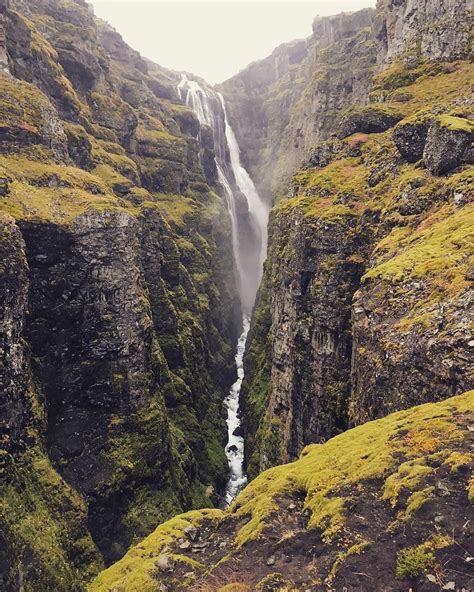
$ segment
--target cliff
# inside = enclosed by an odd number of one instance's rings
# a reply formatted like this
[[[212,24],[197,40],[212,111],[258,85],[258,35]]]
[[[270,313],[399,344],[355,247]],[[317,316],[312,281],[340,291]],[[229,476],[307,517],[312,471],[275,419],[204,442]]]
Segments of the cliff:
[[[378,0],[376,11],[369,9],[322,18],[318,17],[313,21],[313,34],[308,38],[280,46],[267,58],[252,64],[219,86],[228,106],[229,118],[241,147],[243,161],[254,179],[258,180],[258,188],[270,203],[284,194],[291,177],[315,144],[328,139],[346,109],[368,103],[372,76],[390,64],[402,61],[414,64],[417,60],[448,61],[466,58],[470,51],[470,32],[469,3],[465,0],[422,0],[414,2],[391,0]]]
[[[410,53],[410,44],[397,62],[394,49],[386,50],[386,35],[378,54],[394,60],[373,77],[364,102],[345,110],[333,120],[330,137],[311,148],[301,169],[293,177],[286,197],[280,199],[271,214],[268,258],[245,361],[246,375],[242,391],[248,465],[251,476],[275,464],[295,459],[307,443],[321,442],[349,427],[427,401],[437,401],[465,391],[472,385],[473,369],[467,317],[470,313],[472,200],[472,95],[470,85],[473,71],[467,46],[462,60],[458,40],[464,38],[465,22],[461,30],[446,38],[453,41],[441,55]],[[394,18],[383,3],[376,11],[375,20]],[[424,16],[411,17],[418,25]],[[431,47],[427,36],[421,47]],[[427,6],[420,1],[421,16]],[[398,2],[397,15],[404,14]],[[321,83],[314,81],[315,93]]]
[[[180,103],[176,90],[177,76],[141,58],[107,25],[95,18],[89,5],[81,0],[1,1],[0,6],[0,75],[1,373],[2,399],[0,514],[2,589],[49,590],[81,590],[86,579],[106,562],[119,558],[131,544],[147,534],[161,521],[185,509],[210,505],[225,483],[227,468],[224,452],[225,434],[222,401],[234,377],[233,349],[239,327],[227,212],[222,199],[213,191],[202,169],[196,116]]]

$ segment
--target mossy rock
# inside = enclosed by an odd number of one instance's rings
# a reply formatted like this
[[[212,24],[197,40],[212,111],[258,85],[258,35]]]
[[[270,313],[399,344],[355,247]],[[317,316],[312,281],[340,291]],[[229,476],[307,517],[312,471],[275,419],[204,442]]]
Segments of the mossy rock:
[[[373,104],[366,107],[354,110],[344,115],[337,129],[337,136],[342,139],[347,137],[357,132],[364,133],[379,133],[384,132],[392,127],[403,118],[403,114],[398,111],[394,108],[381,104]]]
[[[441,115],[436,118],[430,126],[423,154],[423,158],[427,167],[433,174],[438,175],[445,174],[461,165],[465,156],[471,147],[474,134],[474,124],[465,118],[455,117],[448,115]]]
[[[435,117],[431,112],[424,111],[401,121],[394,129],[392,137],[395,144],[400,153],[407,162],[414,163],[422,158],[430,125]]]

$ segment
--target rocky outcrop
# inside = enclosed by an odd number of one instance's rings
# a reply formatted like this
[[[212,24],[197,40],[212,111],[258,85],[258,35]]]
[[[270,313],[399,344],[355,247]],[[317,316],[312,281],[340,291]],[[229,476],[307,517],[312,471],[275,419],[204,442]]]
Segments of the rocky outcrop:
[[[425,116],[418,116],[401,121],[395,128],[393,134],[393,140],[403,158],[409,162],[414,163],[422,159],[428,133],[432,117],[430,113]]]
[[[347,109],[368,104],[373,73],[383,70],[390,64],[394,70],[402,63],[416,68],[420,63],[451,61],[469,58],[471,43],[469,32],[472,28],[472,16],[468,0],[416,0],[379,0],[376,10],[367,9],[350,14],[344,14],[316,19],[313,25],[313,35],[308,39],[280,46],[266,59],[253,63],[237,75],[220,85],[228,106],[229,117],[240,145],[245,166],[257,181],[261,193],[271,202],[285,193],[292,175],[308,157],[315,145],[328,139],[336,130],[339,120]],[[392,126],[395,120],[382,124],[387,118],[382,105],[373,105],[346,130],[339,128],[338,133],[382,131]],[[379,96],[371,96],[371,103],[385,100]],[[404,110],[399,109],[393,115],[401,119]],[[400,103],[407,99],[400,94]],[[350,117],[357,118],[354,111]]]
[[[358,132],[367,134],[384,132],[391,128],[402,119],[402,115],[394,110],[385,108],[378,105],[371,105],[359,110],[353,110],[343,116],[337,127],[337,136],[342,139]]]
[[[425,591],[469,589],[470,529],[473,497],[472,484],[469,480],[469,467],[472,457],[469,423],[472,419],[473,391],[437,404],[427,404],[353,429],[321,445],[308,446],[296,462],[268,470],[251,482],[226,512],[204,510],[181,515],[158,527],[152,535],[130,550],[122,560],[100,574],[90,586],[90,592],[107,592],[111,589],[154,591],[159,586],[175,591],[208,587],[224,592],[237,589],[242,592],[300,590],[324,591],[369,589],[379,592],[417,587]]]
[[[428,133],[423,155],[426,166],[432,173],[437,175],[446,173],[458,167],[463,162],[463,158],[471,147],[474,136],[474,124],[461,118],[453,117],[447,115],[436,118],[430,126]]]
[[[415,3],[409,0],[379,0],[377,4],[377,16],[374,22],[374,32],[377,38],[381,43],[383,51],[378,58],[380,62],[386,64],[405,57],[412,59],[420,58],[424,60],[439,61],[455,60],[465,57],[468,50],[469,40],[470,21],[472,17],[469,13],[470,4],[469,0],[420,0]]]
[[[345,402],[348,396],[351,350],[350,320],[352,295],[358,288],[364,256],[370,239],[370,232],[365,236],[356,232],[359,221],[355,216],[329,212],[319,220],[308,222],[303,211],[297,209],[292,213],[284,205],[274,210],[271,222],[271,245],[266,266],[266,290],[264,306],[270,308],[268,329],[270,336],[267,355],[271,361],[271,375],[266,378],[271,385],[265,404],[264,417],[256,434],[247,443],[247,455],[251,475],[274,464],[294,459],[307,443],[326,439],[347,425]],[[256,357],[251,344],[246,364],[246,384],[243,391],[244,422],[249,432],[255,426],[256,406],[251,400],[255,393],[257,378],[252,371]],[[250,345],[257,337],[251,335]]]
[[[401,155],[409,162],[416,162],[422,158],[425,165],[433,174],[438,175],[445,174],[465,163],[469,163],[471,158],[470,153],[474,131],[472,123],[464,118],[446,114],[438,115],[425,111],[403,120],[394,130],[393,139]]]
[[[225,203],[206,182],[214,182],[208,162],[213,158],[211,142],[200,145],[195,137],[200,125],[192,111],[180,103],[176,90],[177,76],[139,57],[111,28],[95,18],[89,5],[81,0],[14,2],[1,4],[0,59],[7,62],[11,73],[0,72],[0,150],[2,266],[1,384],[7,397],[2,405],[1,454],[2,458],[0,588],[11,591],[21,579],[28,590],[82,590],[85,582],[102,564],[121,557],[132,541],[149,533],[159,522],[183,510],[216,502],[226,479],[225,432],[222,402],[235,377],[233,350],[240,324]],[[35,540],[43,516],[45,536]]]
[[[2,396],[0,411],[0,495],[1,501],[0,524],[0,587],[4,590],[16,589],[18,582],[28,582],[33,588],[54,589],[60,581],[63,588],[79,590],[80,579],[89,577],[104,565],[87,528],[87,510],[83,501],[52,467],[45,449],[47,419],[42,396],[32,376],[29,349],[24,339],[28,303],[29,273],[24,239],[13,218],[2,213],[0,217],[2,226],[0,245],[1,262],[0,269],[0,385]]]

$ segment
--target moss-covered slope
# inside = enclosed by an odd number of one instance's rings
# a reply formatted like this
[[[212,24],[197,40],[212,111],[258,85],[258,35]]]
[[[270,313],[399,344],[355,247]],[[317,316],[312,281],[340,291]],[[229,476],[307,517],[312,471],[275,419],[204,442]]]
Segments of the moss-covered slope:
[[[454,580],[456,588],[469,587],[470,536],[473,496],[469,467],[472,462],[472,434],[469,428],[473,418],[474,392],[469,392],[440,403],[422,405],[355,428],[321,445],[309,445],[296,462],[270,469],[255,479],[241,494],[226,513],[203,511],[182,515],[164,524],[117,563],[99,575],[89,588],[94,592],[156,590],[162,581],[169,590],[234,590],[229,584],[240,583],[238,590],[347,590],[368,589],[377,591],[415,587],[434,591]]]
[[[180,103],[176,91],[177,76],[141,58],[109,26],[95,18],[90,5],[81,0],[1,1],[0,33],[3,70],[0,74],[0,201],[2,297],[1,346],[5,419],[0,444],[2,459],[0,587],[13,591],[21,578],[25,590],[79,590],[100,564],[120,557],[131,544],[153,530],[157,523],[183,510],[210,505],[225,481],[227,465],[223,449],[226,428],[220,405],[234,377],[232,348],[239,327],[228,221],[224,203],[207,182],[196,137],[199,125],[193,112]],[[36,540],[42,519],[45,540]]]

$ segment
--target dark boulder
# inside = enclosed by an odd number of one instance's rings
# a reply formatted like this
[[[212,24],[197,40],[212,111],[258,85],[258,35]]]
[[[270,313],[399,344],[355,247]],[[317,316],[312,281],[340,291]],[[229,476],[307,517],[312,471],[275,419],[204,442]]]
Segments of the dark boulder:
[[[237,437],[243,437],[245,434],[244,430],[242,426],[238,426],[233,432],[233,435]]]
[[[352,111],[343,116],[336,135],[341,139],[345,138],[357,132],[364,133],[380,133],[389,129],[399,122],[402,118],[401,114],[395,110],[382,105],[370,105],[361,109]]]
[[[473,137],[474,126],[471,122],[464,118],[441,115],[434,120],[428,131],[427,139],[423,154],[424,161],[427,168],[435,175],[441,175],[449,172],[462,164],[470,149]]]
[[[398,150],[404,159],[411,163],[418,162],[423,157],[423,153],[425,146],[429,127],[433,117],[431,114],[423,114],[408,118],[400,122],[395,128],[393,134],[393,140]]]

